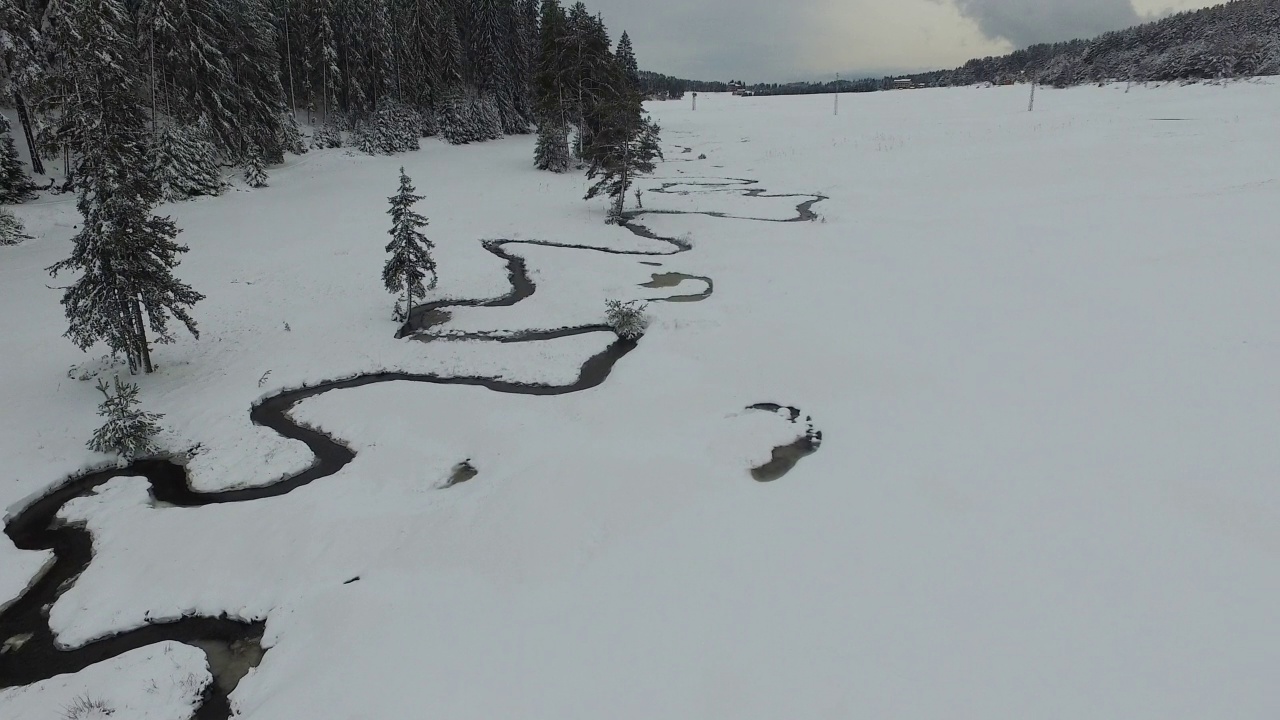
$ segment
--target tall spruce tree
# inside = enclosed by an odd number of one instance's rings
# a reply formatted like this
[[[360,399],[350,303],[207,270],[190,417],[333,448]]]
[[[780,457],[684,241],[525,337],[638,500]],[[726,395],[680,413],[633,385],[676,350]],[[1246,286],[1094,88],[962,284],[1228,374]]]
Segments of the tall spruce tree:
[[[243,158],[257,146],[269,163],[282,163],[288,134],[284,126],[289,115],[281,78],[281,66],[275,41],[275,22],[263,0],[218,0],[223,26],[229,29],[226,53],[234,79],[231,96],[237,123],[233,143],[234,156]]]
[[[25,136],[34,173],[43,174],[44,170],[35,140],[34,129],[26,97],[39,86],[44,71],[40,54],[41,40],[31,16],[17,0],[0,0],[0,71],[7,81],[12,101]]]
[[[516,108],[516,71],[509,45],[509,40],[515,28],[516,17],[514,0],[472,0],[474,5],[471,40],[472,60],[477,85],[482,94],[491,97],[497,105],[501,129],[507,133],[527,132],[527,128]]]
[[[434,289],[437,282],[436,264],[432,256],[433,245],[419,229],[428,225],[428,220],[413,210],[413,205],[425,198],[415,194],[416,190],[402,166],[397,194],[389,198],[390,206],[388,213],[392,218],[391,241],[386,247],[389,257],[383,272],[383,281],[387,291],[397,296],[394,317],[399,322],[407,322],[415,297],[422,298],[428,289]],[[430,276],[429,283],[424,285],[424,279]]]
[[[331,115],[335,110],[342,78],[338,63],[336,40],[332,19],[332,0],[305,0],[306,4],[303,13],[304,35],[304,46],[298,50],[303,55],[304,75],[308,92],[308,105],[321,115],[321,122],[326,125],[332,121]]]
[[[515,28],[511,34],[511,52],[513,59],[513,87],[516,111],[521,120],[521,129],[525,130],[537,122],[537,114],[533,93],[533,84],[537,66],[540,41],[538,24],[539,20],[539,11],[538,0],[516,0]]]
[[[167,321],[175,317],[197,338],[199,333],[188,309],[204,297],[176,279],[171,273],[185,247],[174,241],[179,231],[170,219],[151,214],[161,195],[149,170],[146,116],[140,104],[134,42],[125,34],[131,23],[120,0],[73,0],[66,16],[76,44],[68,47],[67,72],[80,91],[67,100],[68,141],[75,155],[78,178],[77,207],[84,219],[70,257],[49,268],[51,275],[72,271],[80,274],[61,299],[70,325],[66,334],[81,350],[103,341],[112,351],[125,354],[131,373],[154,371],[148,329],[160,344],[173,341]]]
[[[590,15],[583,3],[578,1],[569,12],[568,21],[570,44],[567,60],[568,81],[572,90],[571,106],[577,131],[574,150],[578,157],[587,159],[593,136],[598,132],[601,121],[599,109],[611,94],[612,77],[616,69],[607,30],[601,17]]]
[[[619,39],[615,51],[615,55],[622,79],[628,88],[637,92],[641,92],[641,85],[638,64],[634,52],[633,46],[628,34],[624,31]]]
[[[618,45],[619,54],[613,58],[612,71],[607,81],[603,81],[594,108],[592,143],[587,148],[588,178],[596,181],[587,192],[585,200],[604,194],[614,200],[607,218],[610,223],[623,220],[626,197],[637,176],[653,172],[656,160],[662,156],[659,140],[659,127],[646,116],[638,77],[628,70],[636,65],[630,42]]]
[[[538,126],[538,137],[535,152],[535,167],[554,172],[565,172],[569,169],[570,155],[568,142],[569,108],[572,96],[568,83],[570,65],[568,61],[570,50],[568,20],[558,0],[541,0],[539,45],[533,85],[533,90]]]

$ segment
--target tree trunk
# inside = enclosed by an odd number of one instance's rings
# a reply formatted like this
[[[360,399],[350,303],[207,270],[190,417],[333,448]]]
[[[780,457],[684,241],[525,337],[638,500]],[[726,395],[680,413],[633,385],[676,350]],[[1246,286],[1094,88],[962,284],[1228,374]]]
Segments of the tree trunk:
[[[146,374],[150,374],[154,371],[149,352],[149,345],[139,300],[135,296],[130,298],[130,310],[136,335],[135,341],[138,355],[143,369]]]
[[[151,119],[151,128],[153,137],[157,134],[157,116],[158,112],[156,95],[157,91],[154,52],[154,28],[150,34],[149,60],[150,68],[150,89],[152,114]]]
[[[291,48],[289,33],[288,2],[285,3],[283,16],[286,51],[286,65],[288,72],[290,99],[290,117],[294,116],[297,107],[296,96],[294,93],[294,87]]]
[[[32,173],[42,175],[46,173],[37,148],[26,103],[21,93],[15,88],[12,94],[18,116],[24,132],[31,159]]]

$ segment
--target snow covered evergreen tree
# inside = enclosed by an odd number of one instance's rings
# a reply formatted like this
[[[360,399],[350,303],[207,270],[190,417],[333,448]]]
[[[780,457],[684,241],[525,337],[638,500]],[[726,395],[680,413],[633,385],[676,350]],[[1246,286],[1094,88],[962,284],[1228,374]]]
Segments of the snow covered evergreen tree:
[[[0,207],[0,246],[15,245],[31,237],[26,234],[23,224],[8,208]]]
[[[399,322],[406,322],[416,297],[422,298],[428,289],[433,289],[437,283],[436,265],[432,255],[433,245],[419,229],[428,225],[427,219],[413,210],[413,205],[424,198],[415,194],[416,190],[402,166],[400,173],[399,189],[396,195],[389,198],[390,206],[388,213],[392,217],[391,242],[385,247],[390,256],[384,268],[383,281],[387,291],[397,296],[394,317]],[[430,275],[429,284],[424,285],[424,279]]]
[[[534,99],[538,120],[538,137],[535,153],[535,165],[538,169],[560,172],[567,171],[571,161],[568,141],[569,123],[569,96],[567,84],[569,48],[568,20],[558,0],[542,0],[540,15],[540,27],[539,48],[534,79]]]
[[[423,127],[423,118],[411,108],[393,100],[386,100],[370,118],[358,125],[355,133],[357,146],[364,152],[371,155],[386,154],[419,150]]]
[[[139,407],[138,385],[130,383],[123,383],[117,375],[114,379],[114,390],[101,378],[96,386],[105,398],[99,406],[98,414],[106,420],[94,433],[87,445],[90,450],[102,453],[116,453],[127,459],[140,455],[152,454],[158,451],[153,439],[160,431],[159,421],[164,415],[142,411]]]
[[[220,169],[214,146],[206,137],[199,127],[170,125],[160,129],[156,137],[154,147],[154,169],[156,180],[159,184],[162,198],[168,201],[177,201],[200,195],[216,195],[221,192],[222,184]]]
[[[604,194],[614,200],[607,219],[613,224],[623,219],[624,206],[628,192],[637,175],[651,173],[655,168],[655,160],[662,157],[659,141],[659,127],[645,115],[638,78],[629,74],[627,69],[635,64],[629,45],[618,47],[622,54],[613,63],[612,82],[601,83],[604,90],[593,108],[595,130],[587,150],[588,178],[596,181],[586,193],[586,200]]]
[[[75,282],[65,291],[62,301],[70,324],[66,336],[83,350],[102,340],[112,351],[125,354],[131,372],[153,372],[148,329],[159,343],[172,342],[167,320],[175,317],[197,338],[199,333],[187,309],[204,297],[176,279],[172,273],[180,254],[188,249],[174,241],[179,231],[170,218],[153,216],[152,209],[161,197],[147,159],[146,118],[138,99],[134,43],[124,32],[132,25],[120,0],[75,0],[68,12],[69,31],[78,39],[66,58],[68,76],[81,90],[67,101],[67,137],[77,163],[77,207],[84,219],[70,257],[48,268],[52,276],[67,271],[79,273]]]
[[[265,167],[265,160],[260,152],[254,151],[249,153],[244,173],[244,178],[248,185],[253,188],[262,188],[268,185],[268,176]]]
[[[19,203],[35,197],[34,187],[21,160],[13,138],[10,132],[10,124],[6,117],[0,116],[0,203]]]
[[[533,92],[534,77],[537,69],[540,40],[538,24],[539,20],[539,0],[516,0],[515,28],[510,34],[510,52],[513,58],[513,89],[516,111],[521,120],[521,128],[526,129],[537,122],[537,112]]]
[[[570,106],[576,133],[574,152],[579,158],[586,159],[592,142],[601,122],[598,110],[604,99],[611,94],[610,87],[616,69],[607,30],[599,17],[591,16],[582,2],[577,2],[568,13],[569,50],[566,54],[568,86],[571,90]]]
[[[39,86],[45,73],[40,52],[44,44],[30,15],[24,7],[15,0],[0,0],[0,71],[7,82],[11,98],[25,136],[33,170],[37,174],[45,173],[35,141],[35,132],[27,99]]]
[[[568,137],[568,128],[560,122],[558,118],[545,118],[539,125],[535,153],[535,165],[537,169],[559,173],[568,172],[571,162],[571,156]]]
[[[321,122],[328,125],[332,120],[331,115],[335,110],[342,79],[338,63],[335,34],[332,21],[332,0],[307,0],[304,15],[306,45],[300,49],[305,59],[305,67],[310,73],[307,77],[307,85],[313,93],[308,99],[310,105],[317,108],[321,115]]]
[[[325,124],[316,129],[312,137],[312,147],[322,149],[338,148],[342,147],[342,139],[340,130],[335,126],[331,124]]]

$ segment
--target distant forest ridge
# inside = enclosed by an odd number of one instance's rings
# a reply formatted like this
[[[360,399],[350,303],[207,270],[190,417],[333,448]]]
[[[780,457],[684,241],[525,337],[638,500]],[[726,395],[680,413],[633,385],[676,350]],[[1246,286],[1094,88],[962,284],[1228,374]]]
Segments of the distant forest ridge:
[[[1111,80],[1143,82],[1156,81],[1179,81],[1190,82],[1280,74],[1280,0],[1232,0],[1224,4],[1195,11],[1181,12],[1155,21],[1092,38],[1034,45],[1003,56],[973,59],[958,68],[887,77],[817,83],[759,84],[746,86],[745,90],[756,95],[786,95],[843,92],[867,92],[906,87],[948,87],[984,83],[1003,84],[1032,80],[1059,88]],[[657,76],[692,90],[729,91],[729,84],[686,81]]]

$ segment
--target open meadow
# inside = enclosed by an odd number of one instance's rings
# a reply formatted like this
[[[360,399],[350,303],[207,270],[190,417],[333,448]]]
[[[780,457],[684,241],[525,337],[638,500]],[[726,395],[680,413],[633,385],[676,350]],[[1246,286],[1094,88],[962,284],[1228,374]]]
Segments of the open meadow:
[[[269,187],[163,206],[190,248],[175,274],[208,297],[193,309],[202,334],[155,348],[158,372],[137,378],[144,408],[164,415],[161,441],[178,465],[95,475],[39,511],[90,531],[92,559],[83,570],[0,537],[0,667],[31,677],[0,693],[0,718],[55,719],[76,702],[100,701],[128,720],[182,720],[211,696],[249,720],[577,718],[1260,719],[1280,716],[1274,674],[1280,666],[1280,242],[1280,85],[1271,80],[1226,85],[1041,89],[1030,113],[1026,86],[885,92],[834,97],[750,98],[715,95],[646,105],[661,126],[665,157],[623,226],[606,225],[604,201],[584,202],[585,178],[535,171],[532,135],[461,147],[426,140],[422,151],[387,158],[317,150],[270,169]],[[80,215],[65,195],[14,207],[34,239],[0,250],[0,501],[13,528],[54,487],[115,462],[84,447],[99,421],[94,380],[123,370],[67,342],[59,291],[44,269],[66,256]],[[400,165],[416,183],[441,274],[417,333],[401,338],[380,275]],[[602,328],[606,299],[649,300],[650,328],[636,344]],[[64,552],[88,562],[90,547],[67,540]],[[75,582],[34,584],[46,570]]]

